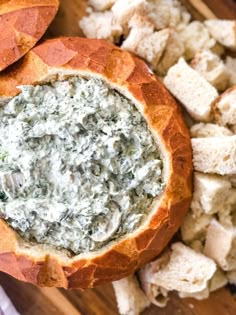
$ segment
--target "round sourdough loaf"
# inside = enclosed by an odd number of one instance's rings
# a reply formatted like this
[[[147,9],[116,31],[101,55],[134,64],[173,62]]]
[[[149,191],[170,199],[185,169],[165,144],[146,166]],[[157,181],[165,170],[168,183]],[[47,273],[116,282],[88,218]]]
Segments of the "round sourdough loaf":
[[[48,245],[33,244],[25,241],[11,228],[4,221],[0,219],[0,270],[22,280],[41,286],[55,286],[69,288],[87,288],[125,277],[158,255],[168,243],[181,224],[190,204],[192,192],[192,154],[189,133],[181,116],[180,110],[173,98],[164,87],[152,73],[144,62],[135,56],[104,41],[84,38],[60,38],[47,41],[30,51],[24,58],[22,63],[7,73],[0,74],[0,96],[2,100],[11,98],[20,92],[16,86],[29,84],[35,85],[68,78],[75,75],[87,78],[95,77],[104,80],[112,88],[118,91],[131,101],[138,109],[145,119],[161,153],[164,166],[163,173],[165,184],[164,191],[156,198],[154,206],[145,222],[134,232],[116,241],[111,242],[100,250],[71,257],[66,250],[58,250]]]
[[[1,71],[19,59],[31,49],[43,35],[56,14],[59,4],[59,0],[4,0],[0,2],[0,71]]]

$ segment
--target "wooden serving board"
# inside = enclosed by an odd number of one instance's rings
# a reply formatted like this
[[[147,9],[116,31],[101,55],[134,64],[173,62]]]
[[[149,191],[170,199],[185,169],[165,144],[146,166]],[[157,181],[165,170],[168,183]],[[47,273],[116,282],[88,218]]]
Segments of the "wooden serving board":
[[[23,315],[118,315],[114,293],[111,285],[103,286],[83,292],[78,290],[67,291],[62,289],[48,288],[38,288],[31,285],[20,282],[0,272],[0,285],[2,285],[13,302],[18,311]],[[212,294],[208,300],[203,301],[199,301],[192,299],[179,299],[175,293],[171,294],[169,303],[167,307],[163,309],[153,306],[146,310],[142,315],[236,315],[236,301],[226,288]],[[57,17],[50,27],[45,37],[49,38],[57,36],[81,36],[82,34],[78,26],[78,20],[84,15],[87,4],[87,0],[61,0],[61,5]],[[232,0],[182,0],[190,9],[194,17],[201,20],[205,17],[210,18],[216,16],[222,18],[236,18],[236,2]]]

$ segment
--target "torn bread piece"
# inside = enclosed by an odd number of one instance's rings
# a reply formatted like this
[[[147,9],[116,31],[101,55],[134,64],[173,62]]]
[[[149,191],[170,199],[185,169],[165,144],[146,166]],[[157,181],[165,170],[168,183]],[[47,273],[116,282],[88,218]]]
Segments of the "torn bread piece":
[[[152,68],[155,69],[166,47],[168,40],[170,36],[170,29],[165,29],[158,32],[153,32],[149,33],[147,27],[139,29],[140,28],[136,27],[132,28],[127,39],[123,43],[121,47],[124,49],[129,51],[135,54],[149,62]]]
[[[223,270],[227,271],[236,269],[236,228],[227,228],[214,219],[209,226],[207,233],[205,245],[204,250],[204,254],[214,260]]]
[[[177,99],[181,102],[192,117],[197,120],[207,122],[211,120],[211,105],[218,95],[217,90],[209,83],[196,71],[189,66],[183,58],[180,59],[177,64],[170,68],[164,80],[164,82],[167,87]]]
[[[236,135],[232,136],[222,137],[198,138],[194,138],[191,140],[192,144],[193,154],[193,159],[195,170],[200,172],[207,173],[215,173],[221,175],[232,175],[236,174]]]
[[[209,284],[209,288],[210,292],[213,292],[227,285],[227,279],[226,275],[222,270],[218,268],[213,277],[210,281]]]
[[[147,10],[147,1],[145,0],[116,0],[116,1],[111,10],[112,10],[113,13],[115,18],[120,25],[126,26],[134,14],[139,14],[144,15],[144,14]]]
[[[118,306],[119,312],[122,315],[138,315],[146,308],[150,305],[150,302],[140,287],[137,279],[134,274],[128,277],[117,281],[116,281],[112,283],[113,285]]]
[[[116,1],[117,0],[89,0],[88,3],[91,6],[97,11],[104,11],[109,9],[113,6]]]
[[[191,18],[191,15],[187,12],[186,8],[182,5],[180,1],[172,0],[160,0],[156,1],[148,1],[147,6],[148,15],[152,20],[155,25],[155,28],[158,30],[166,28],[176,28],[181,29],[185,27],[189,22]]]
[[[163,54],[155,70],[156,70],[157,74],[161,76],[165,76],[167,73],[170,67],[173,66],[184,53],[184,46],[180,39],[179,34],[173,30],[171,30],[171,33],[165,49]]]
[[[231,204],[230,195],[232,186],[230,182],[227,177],[225,177],[213,174],[206,174],[195,172],[194,175],[194,190],[193,197],[191,205],[191,208],[195,218],[198,220],[204,214],[210,215],[215,214],[222,210],[227,211],[231,211]]]
[[[110,10],[105,12],[93,12],[88,16],[84,16],[86,17],[82,18],[79,24],[84,34],[87,38],[92,38],[103,39],[107,40],[111,42],[116,42],[119,38],[121,35],[123,30],[119,23],[116,22],[114,18],[113,14]]]
[[[220,43],[224,46],[232,50],[236,50],[236,20],[225,20],[215,19],[205,20],[205,24],[209,31],[212,37],[214,38]]]
[[[227,70],[226,67],[223,62],[219,57],[219,56],[213,53],[209,50],[202,50],[204,51],[199,51],[191,62],[191,67],[194,69],[201,75],[211,84],[217,89],[220,91],[222,91],[226,89],[229,83],[229,75]]]
[[[193,21],[184,28],[180,33],[180,37],[183,43],[184,43],[185,51],[185,58],[188,60],[192,59],[196,54],[197,52],[201,50],[213,48],[216,44],[216,43],[215,39],[211,37],[209,32],[205,25],[201,22],[197,21]]]
[[[225,127],[210,123],[205,124],[203,123],[199,123],[193,125],[190,130],[191,138],[200,138],[213,137],[217,137],[232,136],[233,134],[233,132],[229,129]]]
[[[183,241],[189,244],[190,243],[195,240],[204,240],[206,235],[207,229],[213,217],[212,216],[207,214],[203,214],[200,216],[196,218],[193,213],[189,212],[185,218],[184,222],[181,226],[181,236]]]
[[[220,125],[227,126],[231,128],[236,126],[236,85],[226,91],[218,98],[217,98],[213,104],[213,113],[215,121]]]
[[[229,56],[227,56],[225,61],[225,65],[228,72],[229,78],[229,86],[236,85],[236,58],[233,58]]]
[[[188,247],[181,243],[176,243],[171,246],[171,252],[165,256],[166,261],[161,260],[160,258],[153,262],[148,264],[142,268],[139,274],[142,285],[145,284],[144,289],[148,286],[152,289],[152,293],[159,293],[160,289],[157,288],[163,288],[168,291],[176,290],[182,294],[196,294],[208,288],[209,281],[213,276],[217,269],[214,261],[203,255],[194,251]]]

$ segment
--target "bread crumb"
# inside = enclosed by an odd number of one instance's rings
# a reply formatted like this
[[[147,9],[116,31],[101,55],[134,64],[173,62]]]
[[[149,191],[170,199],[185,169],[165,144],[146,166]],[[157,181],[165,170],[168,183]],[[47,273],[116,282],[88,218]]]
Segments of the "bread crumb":
[[[190,130],[191,138],[200,138],[213,137],[217,137],[232,136],[233,134],[233,132],[229,129],[225,127],[214,124],[209,123],[205,124],[203,123],[199,123],[193,125]]]

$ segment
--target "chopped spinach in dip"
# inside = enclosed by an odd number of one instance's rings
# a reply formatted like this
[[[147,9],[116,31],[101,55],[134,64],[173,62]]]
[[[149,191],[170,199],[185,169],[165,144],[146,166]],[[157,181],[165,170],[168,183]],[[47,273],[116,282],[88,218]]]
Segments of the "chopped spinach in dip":
[[[0,108],[0,216],[4,219],[27,240],[39,243],[54,245],[58,248],[64,248],[75,254],[96,250],[116,239],[135,230],[140,225],[150,209],[154,198],[163,190],[164,184],[162,180],[162,163],[159,152],[145,121],[132,102],[109,87],[102,80],[74,77],[67,80],[39,86],[21,86],[22,93],[11,100],[6,106]]]

